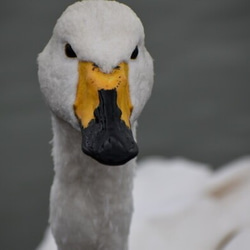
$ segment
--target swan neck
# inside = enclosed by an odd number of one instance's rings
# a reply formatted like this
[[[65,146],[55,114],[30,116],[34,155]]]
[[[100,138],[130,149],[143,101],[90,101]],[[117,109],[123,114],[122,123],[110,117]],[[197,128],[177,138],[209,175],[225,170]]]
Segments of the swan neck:
[[[88,156],[84,155],[81,150],[81,139],[80,132],[71,127],[72,126],[56,117],[52,117],[53,135],[53,150],[52,152],[54,163],[55,176],[51,192],[50,217],[51,228],[58,246],[60,250],[77,249],[123,250],[127,250],[128,237],[133,207],[132,194],[134,167],[135,161],[130,161],[127,165],[112,167],[103,165],[97,162]]]

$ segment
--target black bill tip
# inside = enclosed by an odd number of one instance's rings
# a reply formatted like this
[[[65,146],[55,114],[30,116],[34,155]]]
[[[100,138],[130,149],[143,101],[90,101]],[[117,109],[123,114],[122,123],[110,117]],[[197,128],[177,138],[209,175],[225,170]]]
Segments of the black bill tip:
[[[94,114],[95,118],[89,124],[87,128],[82,128],[82,149],[84,153],[90,156],[102,164],[114,166],[124,164],[138,155],[138,147],[133,137],[132,132],[130,128],[126,126],[125,122],[121,118],[121,111],[117,105],[117,95],[116,90],[99,90],[99,97],[100,103]]]
[[[114,166],[118,165],[122,165],[124,164],[138,155],[138,147],[132,136],[129,132],[124,130],[118,134],[114,130],[112,134],[105,132],[101,132],[93,138],[93,133],[90,132],[95,126],[97,124],[92,123],[88,129],[81,131],[83,132],[82,149],[84,153],[90,156],[102,164]]]

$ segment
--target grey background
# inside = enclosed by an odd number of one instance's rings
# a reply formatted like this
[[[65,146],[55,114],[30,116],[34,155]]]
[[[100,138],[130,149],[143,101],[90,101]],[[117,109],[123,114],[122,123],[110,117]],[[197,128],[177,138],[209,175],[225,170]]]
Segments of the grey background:
[[[242,155],[249,154],[250,146],[250,75],[249,71],[250,41],[250,0],[212,0],[206,1],[134,0],[124,1],[137,12],[145,26],[147,47],[155,60],[155,85],[152,97],[141,116],[138,134],[141,157],[148,155],[183,156],[195,160],[209,163],[216,167]],[[75,2],[70,0],[16,1],[3,0],[0,5],[0,117],[0,250],[34,249],[40,240],[47,222],[48,212],[48,197],[53,174],[49,143],[51,136],[49,112],[40,95],[36,73],[36,58],[49,39],[56,20],[67,5]]]

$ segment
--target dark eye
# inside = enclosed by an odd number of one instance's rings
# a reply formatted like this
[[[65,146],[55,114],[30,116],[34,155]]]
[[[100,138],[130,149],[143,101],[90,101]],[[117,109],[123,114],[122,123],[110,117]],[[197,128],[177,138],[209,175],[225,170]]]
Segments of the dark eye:
[[[136,59],[137,57],[139,52],[138,47],[137,45],[136,47],[132,53],[131,55],[131,59]]]
[[[77,56],[73,49],[72,49],[71,45],[67,43],[65,46],[65,54],[70,58],[76,58]]]

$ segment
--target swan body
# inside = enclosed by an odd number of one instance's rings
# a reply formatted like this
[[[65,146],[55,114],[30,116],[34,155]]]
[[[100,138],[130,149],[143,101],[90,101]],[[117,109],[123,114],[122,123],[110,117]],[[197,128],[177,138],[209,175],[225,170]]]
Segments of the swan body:
[[[141,249],[148,250],[155,248],[162,250],[166,249],[179,250],[187,249],[190,250],[229,250],[250,249],[250,243],[249,239],[250,221],[249,213],[250,209],[250,199],[247,198],[250,191],[250,157],[244,157],[240,159],[222,167],[222,169],[214,172],[206,165],[180,159],[169,160],[157,159],[153,159],[141,163],[141,167],[138,171],[135,179],[133,195],[134,197],[134,212],[130,234],[130,249],[133,250]]]
[[[244,198],[247,190],[249,194],[249,165],[234,168],[214,174],[206,167],[180,160],[174,161],[158,161],[138,170],[133,191],[136,148],[136,130],[137,120],[150,95],[153,83],[153,62],[145,47],[143,26],[134,12],[128,7],[115,1],[87,0],[70,5],[58,20],[50,40],[38,58],[40,88],[52,112],[54,176],[50,199],[50,227],[46,239],[38,250],[118,250],[150,250],[154,249],[163,250],[167,249],[178,250],[219,250],[226,246],[225,250],[235,250],[234,246],[245,240],[244,227],[249,228],[249,220],[246,215],[250,208],[250,203]],[[133,195],[135,199],[135,213],[130,227],[133,210]]]

